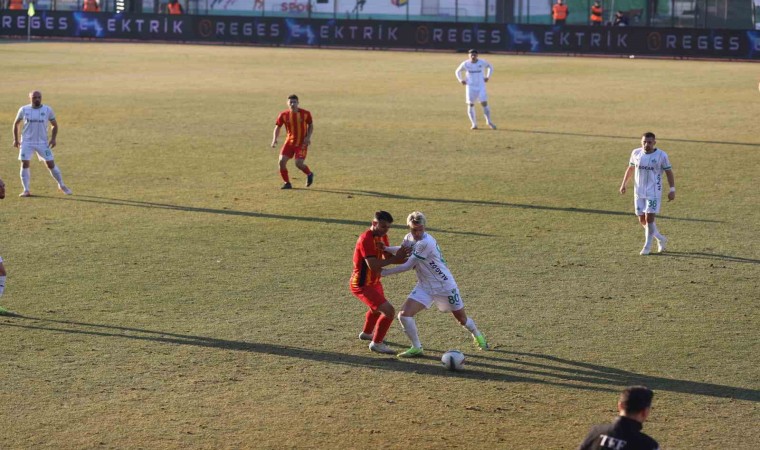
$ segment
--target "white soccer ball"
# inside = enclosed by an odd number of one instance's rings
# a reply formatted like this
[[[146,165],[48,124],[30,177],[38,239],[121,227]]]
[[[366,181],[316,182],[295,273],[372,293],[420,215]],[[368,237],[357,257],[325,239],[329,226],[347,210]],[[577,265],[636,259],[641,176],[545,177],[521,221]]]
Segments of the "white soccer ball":
[[[442,355],[441,361],[444,367],[451,371],[461,371],[464,369],[464,365],[466,357],[463,353],[457,350],[449,350]]]

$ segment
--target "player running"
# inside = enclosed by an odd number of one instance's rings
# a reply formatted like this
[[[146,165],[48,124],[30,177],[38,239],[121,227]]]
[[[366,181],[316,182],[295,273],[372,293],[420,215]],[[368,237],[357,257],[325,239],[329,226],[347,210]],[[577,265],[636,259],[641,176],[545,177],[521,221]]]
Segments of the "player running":
[[[426,218],[422,212],[415,211],[408,216],[407,221],[410,231],[405,237],[401,247],[387,248],[390,253],[400,248],[410,247],[412,251],[411,257],[405,263],[393,268],[384,268],[381,274],[385,276],[400,273],[415,268],[417,283],[402,306],[398,317],[405,333],[412,342],[412,347],[396,356],[403,358],[422,356],[423,350],[414,317],[421,310],[429,308],[434,302],[440,311],[450,311],[460,324],[471,333],[476,344],[483,350],[489,349],[486,338],[478,329],[472,318],[468,318],[465,312],[463,300],[453,276],[450,271],[435,239],[426,230]]]

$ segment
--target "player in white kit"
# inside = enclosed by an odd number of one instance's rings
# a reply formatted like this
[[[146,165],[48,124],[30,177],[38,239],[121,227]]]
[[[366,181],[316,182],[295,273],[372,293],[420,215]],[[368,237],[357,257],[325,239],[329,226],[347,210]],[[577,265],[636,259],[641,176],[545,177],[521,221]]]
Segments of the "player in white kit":
[[[468,116],[472,124],[471,129],[475,130],[478,129],[474,105],[474,101],[480,101],[483,109],[487,124],[492,129],[497,129],[492,121],[490,115],[490,108],[487,101],[488,99],[486,88],[486,84],[492,75],[494,70],[492,65],[485,60],[478,58],[478,51],[472,48],[469,52],[469,59],[461,63],[455,71],[455,76],[460,83],[466,86],[466,102],[468,105]]]
[[[668,201],[675,200],[675,186],[674,177],[668,155],[663,151],[655,147],[656,142],[654,133],[648,132],[642,136],[641,147],[633,150],[619,190],[622,195],[626,192],[626,186],[631,174],[635,173],[634,188],[634,202],[635,212],[645,230],[645,244],[639,255],[650,255],[653,238],[657,240],[659,253],[665,252],[668,239],[660,234],[655,223],[656,214],[659,214],[662,194],[662,172],[666,174],[670,189],[668,195]]]
[[[56,139],[58,131],[58,125],[53,110],[48,106],[42,104],[42,94],[38,91],[34,91],[29,94],[30,104],[21,107],[18,112],[13,127],[14,147],[19,148],[19,159],[21,163],[21,179],[24,191],[18,196],[23,197],[30,197],[30,159],[35,152],[39,159],[45,161],[52,177],[56,180],[59,190],[69,196],[73,192],[64,184],[60,170],[55,164],[52,150],[56,145]],[[48,121],[51,125],[51,137],[48,142],[47,129]],[[20,139],[19,136],[19,125],[23,122]]]
[[[429,308],[435,303],[440,311],[450,311],[463,327],[471,333],[477,345],[485,351],[489,348],[485,337],[477,328],[472,318],[468,318],[464,309],[464,303],[456,283],[443,257],[435,239],[425,231],[426,219],[423,213],[416,211],[408,215],[407,222],[411,232],[405,236],[402,246],[412,248],[412,254],[405,263],[392,268],[384,267],[382,271],[382,277],[414,269],[417,277],[417,283],[401,307],[401,311],[398,315],[399,321],[405,333],[413,343],[411,348],[397,355],[402,358],[421,356],[423,351],[414,317],[419,311]],[[387,247],[386,251],[394,253],[401,247]]]

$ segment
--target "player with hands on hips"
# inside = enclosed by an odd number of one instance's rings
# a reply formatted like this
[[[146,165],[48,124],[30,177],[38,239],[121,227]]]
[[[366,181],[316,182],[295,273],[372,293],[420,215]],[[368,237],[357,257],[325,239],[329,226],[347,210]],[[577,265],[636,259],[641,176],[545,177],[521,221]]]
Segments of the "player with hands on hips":
[[[468,106],[467,113],[471,123],[471,130],[478,130],[476,115],[474,107],[474,101],[480,101],[487,124],[492,129],[497,129],[491,119],[486,88],[486,84],[492,76],[494,70],[492,65],[484,59],[479,59],[477,49],[469,49],[469,59],[462,62],[457,68],[455,72],[455,76],[460,83],[466,87],[466,102]]]

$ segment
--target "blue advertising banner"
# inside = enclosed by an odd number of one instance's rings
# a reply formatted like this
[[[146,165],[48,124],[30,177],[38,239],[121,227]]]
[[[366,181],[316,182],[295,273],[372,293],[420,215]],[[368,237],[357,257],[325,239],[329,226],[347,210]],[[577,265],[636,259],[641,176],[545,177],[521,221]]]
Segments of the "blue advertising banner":
[[[287,46],[437,49],[459,50],[476,47],[482,51],[506,51],[532,53],[592,54],[747,59],[760,59],[760,30],[722,30],[675,28],[557,26],[539,25],[450,23],[286,18],[140,14],[39,11],[37,16],[28,17],[25,11],[5,11],[0,12],[0,36],[26,36],[28,20],[33,37],[51,37],[135,40],[192,41]]]

